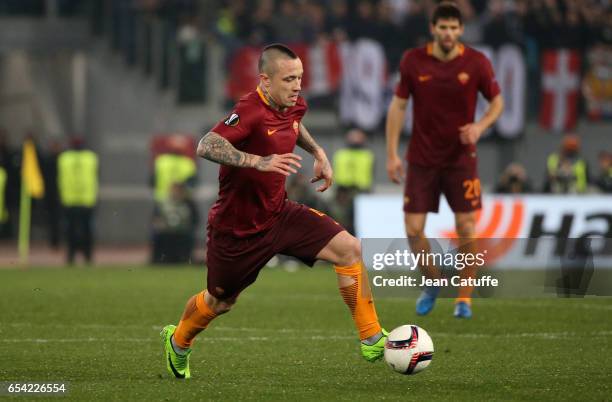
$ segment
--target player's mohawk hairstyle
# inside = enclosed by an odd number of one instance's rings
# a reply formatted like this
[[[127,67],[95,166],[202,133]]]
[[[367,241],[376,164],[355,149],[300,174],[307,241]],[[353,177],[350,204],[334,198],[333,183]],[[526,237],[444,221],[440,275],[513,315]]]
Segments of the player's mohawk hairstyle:
[[[454,19],[458,20],[460,24],[463,24],[462,14],[456,3],[451,1],[442,1],[435,8],[431,18],[431,22],[434,26],[439,19]]]
[[[261,53],[258,63],[258,69],[260,73],[263,72],[265,64],[267,63],[267,54],[274,52],[278,52],[286,56],[291,59],[297,59],[298,57],[296,53],[287,46],[283,44],[279,43],[274,43],[264,47]]]

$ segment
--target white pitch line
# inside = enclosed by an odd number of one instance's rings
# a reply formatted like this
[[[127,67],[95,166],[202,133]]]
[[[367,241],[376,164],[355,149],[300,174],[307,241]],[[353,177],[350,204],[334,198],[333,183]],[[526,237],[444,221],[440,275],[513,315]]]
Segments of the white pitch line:
[[[503,334],[499,335],[491,334],[459,333],[455,334],[449,333],[433,333],[431,337],[475,338],[531,338],[554,339],[567,339],[578,336],[585,337],[612,337],[612,331],[597,331],[583,334],[572,332],[541,332],[525,333]],[[0,343],[68,343],[91,342],[117,342],[121,343],[148,342],[158,342],[158,339],[152,337],[146,338],[125,338],[113,337],[107,338],[88,337],[84,338],[62,338],[58,339],[38,338],[0,338]],[[356,340],[355,335],[312,335],[314,336],[290,337],[269,337],[265,336],[259,337],[248,336],[244,337],[219,337],[213,336],[205,337],[205,342],[243,342],[248,341],[253,342],[274,340],[276,342],[283,340],[294,341],[299,340],[309,341],[332,340]]]
[[[151,326],[143,325],[123,325],[119,324],[115,325],[111,324],[82,324],[80,323],[70,324],[48,323],[50,324],[23,322],[13,322],[6,324],[0,324],[0,328],[6,326],[14,328],[27,327],[41,327],[64,328],[91,329],[111,329],[115,328],[120,329],[133,329],[148,330],[150,329],[158,331],[162,329],[161,325],[155,325]],[[328,334],[330,330],[308,328],[304,329],[284,328],[261,328],[235,327],[215,326],[210,329],[216,331],[229,331],[252,332],[264,332],[287,333],[323,333]],[[1,328],[0,333],[2,332]]]

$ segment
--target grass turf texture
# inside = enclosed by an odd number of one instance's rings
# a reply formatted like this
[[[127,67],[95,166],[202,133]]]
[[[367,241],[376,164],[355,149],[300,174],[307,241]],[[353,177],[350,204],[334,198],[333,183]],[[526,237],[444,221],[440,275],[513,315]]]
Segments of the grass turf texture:
[[[430,368],[414,377],[395,374],[382,362],[370,364],[361,359],[352,321],[336,289],[335,276],[331,268],[321,267],[291,273],[276,269],[263,270],[258,281],[243,293],[233,311],[215,321],[198,339],[191,359],[192,380],[184,381],[167,378],[158,333],[162,325],[177,322],[186,299],[204,286],[204,270],[192,268],[118,268],[0,270],[0,381],[70,382],[70,393],[61,399],[80,400],[314,400],[609,400],[612,393],[612,344],[612,298],[565,299],[483,299],[474,301],[474,319],[467,321],[452,318],[452,300],[442,299],[428,317],[415,317],[413,299],[385,298],[377,300],[378,314],[387,330],[408,322],[427,328],[437,348]],[[59,397],[37,398],[57,401]]]

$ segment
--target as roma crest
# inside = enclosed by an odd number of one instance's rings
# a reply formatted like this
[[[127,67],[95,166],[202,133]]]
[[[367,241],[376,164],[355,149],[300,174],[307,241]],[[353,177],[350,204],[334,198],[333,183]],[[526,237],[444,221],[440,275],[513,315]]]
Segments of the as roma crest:
[[[468,73],[464,72],[460,72],[457,77],[461,84],[465,85],[469,81],[470,77]]]
[[[294,130],[296,135],[298,135],[299,129],[299,122],[294,120],[293,124],[293,128]]]

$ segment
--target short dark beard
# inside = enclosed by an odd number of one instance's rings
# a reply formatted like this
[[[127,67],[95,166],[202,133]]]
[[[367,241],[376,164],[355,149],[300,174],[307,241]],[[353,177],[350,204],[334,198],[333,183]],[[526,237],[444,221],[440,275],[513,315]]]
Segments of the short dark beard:
[[[453,51],[457,44],[455,41],[455,44],[449,49],[445,48],[441,41],[439,42],[438,43],[439,47],[443,52],[446,56],[447,55]]]

